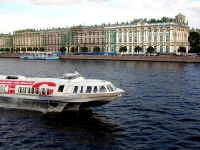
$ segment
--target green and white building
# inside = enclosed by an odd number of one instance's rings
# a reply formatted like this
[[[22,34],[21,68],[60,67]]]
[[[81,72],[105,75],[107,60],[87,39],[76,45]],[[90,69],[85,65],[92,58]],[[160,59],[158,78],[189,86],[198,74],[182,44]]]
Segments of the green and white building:
[[[74,47],[81,51],[81,47],[88,47],[88,51],[93,51],[94,47],[98,46],[102,52],[114,52],[119,53],[120,46],[127,46],[127,54],[135,54],[135,47],[138,46],[142,47],[142,54],[146,53],[146,49],[150,46],[154,47],[155,52],[162,53],[177,53],[178,48],[181,46],[185,47],[187,53],[189,50],[189,41],[188,43],[189,29],[188,24],[185,20],[185,15],[179,14],[173,18],[163,17],[157,20],[153,19],[148,20],[146,19],[136,19],[132,21],[112,24],[107,24],[87,26],[83,25],[76,26],[63,28],[41,29],[40,30],[30,29],[14,31],[12,35],[8,35],[0,34],[0,47],[6,47],[5,43],[6,44],[10,43],[9,47],[14,49],[31,48],[37,47],[38,49],[42,47],[47,51],[59,51],[60,47],[66,47],[68,53],[70,53],[71,48]]]

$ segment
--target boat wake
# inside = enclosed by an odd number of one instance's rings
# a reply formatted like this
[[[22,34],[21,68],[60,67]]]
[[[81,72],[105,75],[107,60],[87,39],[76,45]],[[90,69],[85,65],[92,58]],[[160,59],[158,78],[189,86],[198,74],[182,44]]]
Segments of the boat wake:
[[[2,98],[1,97],[0,102],[1,100],[0,107],[5,108],[7,108],[12,109],[10,108],[18,109],[22,109],[35,111],[39,111],[43,113],[54,112],[61,112],[64,107],[64,105],[59,106],[59,104],[45,103],[38,102],[34,101],[28,101],[27,99],[27,101],[14,98]]]

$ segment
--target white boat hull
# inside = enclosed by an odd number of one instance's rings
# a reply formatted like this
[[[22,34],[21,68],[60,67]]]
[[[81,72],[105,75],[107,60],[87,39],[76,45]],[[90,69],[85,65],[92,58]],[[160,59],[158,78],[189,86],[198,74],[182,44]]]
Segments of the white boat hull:
[[[110,82],[103,80],[85,79],[76,73],[74,74],[68,74],[62,78],[27,78],[23,76],[15,76],[11,75],[7,76],[3,75],[0,75],[0,105],[7,102],[11,102],[9,106],[13,106],[16,104],[22,104],[22,103],[30,105],[37,104],[39,108],[43,107],[42,112],[60,112],[64,109],[65,110],[73,110],[78,111],[81,109],[88,109],[106,104],[112,101],[123,94],[124,90],[117,88]],[[27,107],[27,109],[33,109],[31,107]],[[13,108],[18,108],[18,105]],[[24,106],[23,109],[26,109]]]

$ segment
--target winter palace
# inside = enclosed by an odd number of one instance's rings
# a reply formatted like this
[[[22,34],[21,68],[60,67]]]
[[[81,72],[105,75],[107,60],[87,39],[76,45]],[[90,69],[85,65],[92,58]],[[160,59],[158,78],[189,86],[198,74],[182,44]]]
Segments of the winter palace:
[[[89,51],[93,51],[94,47],[98,46],[102,52],[114,52],[119,53],[119,49],[122,45],[127,47],[127,54],[132,54],[137,53],[133,50],[137,46],[142,47],[142,53],[146,53],[146,49],[150,46],[154,47],[155,52],[164,53],[176,53],[178,48],[181,46],[185,47],[188,53],[189,47],[188,37],[189,35],[189,28],[188,23],[185,19],[185,16],[179,13],[175,18],[162,17],[161,19],[135,19],[129,22],[117,22],[114,24],[107,24],[86,26],[84,25],[63,28],[41,29],[29,29],[13,31],[13,34],[0,34],[0,49],[8,49],[15,51],[16,49],[29,48],[43,48],[47,51],[58,51],[62,47],[66,48],[67,53],[70,53],[71,48],[74,47],[80,51],[80,47],[87,46]]]

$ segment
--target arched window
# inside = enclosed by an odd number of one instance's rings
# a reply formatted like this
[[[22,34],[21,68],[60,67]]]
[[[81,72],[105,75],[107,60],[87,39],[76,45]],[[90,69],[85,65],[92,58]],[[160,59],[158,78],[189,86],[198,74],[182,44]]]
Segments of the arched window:
[[[154,42],[157,42],[157,37],[155,35],[154,39]]]
[[[161,41],[163,41],[163,37],[161,35],[160,40]]]

